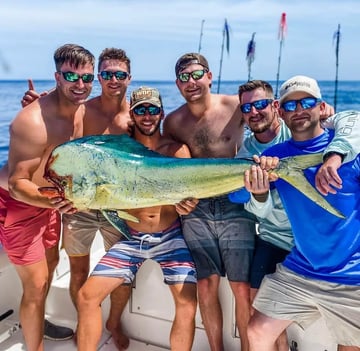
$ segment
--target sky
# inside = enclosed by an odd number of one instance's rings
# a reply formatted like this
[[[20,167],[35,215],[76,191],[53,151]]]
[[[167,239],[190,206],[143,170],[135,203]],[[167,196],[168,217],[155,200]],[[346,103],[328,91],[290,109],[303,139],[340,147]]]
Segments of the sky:
[[[230,51],[223,54],[221,80],[246,81],[248,76],[246,57],[247,44],[255,31],[256,50],[251,72],[251,79],[276,80],[280,48],[278,33],[281,14],[286,13],[288,30],[282,48],[279,78],[285,80],[296,74],[308,75],[320,80],[334,80],[336,73],[336,57],[333,36],[340,23],[341,27],[338,74],[339,80],[360,80],[359,40],[360,36],[360,0],[135,0],[14,0],[8,1],[0,0],[0,79],[54,79],[53,54],[56,48],[66,43],[76,43],[89,49],[97,58],[105,47],[115,47],[124,49],[131,60],[132,80],[175,80],[174,67],[177,59],[184,53],[198,51],[201,36],[201,53],[208,59],[214,79],[219,77],[224,22],[226,18],[230,28]],[[203,30],[200,37],[202,22]]]

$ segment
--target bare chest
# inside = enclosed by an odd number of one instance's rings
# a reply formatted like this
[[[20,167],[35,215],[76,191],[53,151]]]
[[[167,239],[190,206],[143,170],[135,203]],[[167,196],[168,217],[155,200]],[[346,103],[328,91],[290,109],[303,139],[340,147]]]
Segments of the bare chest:
[[[193,126],[189,132],[186,143],[190,148],[193,157],[206,157],[204,158],[213,157],[234,157],[243,140],[243,126],[241,123],[231,120],[226,121],[219,119],[215,119],[213,120],[202,121]]]
[[[91,135],[114,134],[122,134],[127,133],[129,121],[130,121],[130,116],[127,114],[116,114],[109,116],[100,113],[95,116],[91,116],[84,119],[84,135]]]

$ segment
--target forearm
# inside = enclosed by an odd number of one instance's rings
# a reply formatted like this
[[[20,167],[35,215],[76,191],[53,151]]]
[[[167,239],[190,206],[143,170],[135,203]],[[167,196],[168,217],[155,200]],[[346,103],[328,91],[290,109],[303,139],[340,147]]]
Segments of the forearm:
[[[41,195],[38,190],[38,186],[29,180],[27,179],[15,179],[10,176],[8,184],[10,196],[17,200],[25,203],[31,205],[43,208],[51,208],[52,206],[47,197]]]
[[[246,203],[245,204],[245,209],[260,218],[265,218],[269,215],[273,208],[273,203],[270,191],[266,193],[262,194],[251,194],[251,196],[250,200]]]
[[[335,135],[332,141],[324,151],[324,156],[331,152],[336,153],[343,156],[343,161],[348,162],[355,158],[360,152],[360,112],[356,111],[345,111],[336,114],[321,123],[325,128],[335,129]]]

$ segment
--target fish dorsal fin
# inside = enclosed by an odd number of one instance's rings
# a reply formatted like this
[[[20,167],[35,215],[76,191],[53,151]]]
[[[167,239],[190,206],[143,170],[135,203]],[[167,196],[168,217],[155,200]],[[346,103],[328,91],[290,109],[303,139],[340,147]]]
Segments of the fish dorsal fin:
[[[72,142],[77,142],[86,145],[95,147],[101,145],[102,150],[111,149],[141,157],[167,157],[160,154],[149,149],[126,134],[118,135],[109,134],[107,135],[96,135],[88,136],[78,139],[73,140]]]

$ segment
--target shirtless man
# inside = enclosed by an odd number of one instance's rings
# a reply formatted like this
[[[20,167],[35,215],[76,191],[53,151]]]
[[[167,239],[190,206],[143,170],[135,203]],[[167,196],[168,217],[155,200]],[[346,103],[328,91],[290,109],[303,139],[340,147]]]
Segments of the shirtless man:
[[[98,62],[98,79],[101,85],[101,95],[91,99],[85,103],[86,110],[84,120],[84,135],[117,134],[122,134],[128,131],[130,119],[129,104],[126,100],[126,94],[127,88],[131,81],[130,60],[123,49],[105,48],[100,55]],[[63,241],[64,247],[69,257],[70,265],[70,295],[75,307],[77,304],[77,293],[88,277],[90,266],[90,250],[97,231],[103,236],[104,245],[107,250],[120,239],[121,235],[103,216],[98,210],[79,212],[75,214],[63,216]],[[115,344],[120,351],[127,348],[130,340],[122,332],[120,321],[121,315],[127,303],[131,290],[131,286],[124,286],[112,292],[109,316],[105,326],[111,333]]]
[[[188,249],[182,235],[178,213],[183,214],[189,213],[196,204],[196,200],[187,200],[176,206],[159,206],[127,211],[132,215],[140,219],[140,223],[127,222],[133,240],[122,240],[115,244],[100,261],[89,278],[81,288],[77,299],[79,315],[78,336],[78,351],[95,351],[101,336],[102,325],[101,320],[101,303],[108,294],[122,284],[131,284],[139,268],[146,258],[151,258],[159,263],[163,271],[165,281],[169,286],[175,302],[176,311],[170,336],[171,351],[191,351],[195,331],[196,295],[196,288],[195,267]],[[160,94],[155,88],[141,87],[133,92],[131,96],[131,116],[135,124],[134,138],[150,149],[168,156],[181,157],[191,157],[188,148],[184,145],[162,137],[160,133],[160,124],[164,114]],[[109,265],[109,256],[112,262],[116,262],[114,266]],[[169,259],[171,263],[171,271],[168,267]]]
[[[10,133],[8,189],[6,182],[7,176],[6,167],[2,170],[1,187],[1,205],[6,215],[0,227],[0,239],[22,282],[23,292],[20,308],[20,320],[27,350],[32,351],[43,351],[44,316],[45,301],[54,270],[58,262],[58,244],[60,236],[60,213],[71,213],[75,210],[70,202],[60,197],[50,199],[40,194],[38,190],[39,186],[50,186],[43,177],[44,166],[53,148],[62,143],[82,136],[83,130],[84,103],[91,91],[94,77],[94,57],[89,51],[78,45],[66,44],[56,50],[54,56],[56,70],[55,74],[56,86],[55,90],[21,110],[11,124]]]
[[[105,48],[99,56],[98,63],[98,79],[101,86],[101,95],[94,97],[85,103],[86,110],[84,120],[83,135],[119,134],[128,133],[131,122],[129,110],[129,104],[126,100],[126,94],[127,88],[131,81],[130,59],[124,50],[115,48]],[[104,245],[107,250],[120,239],[121,235],[103,216],[99,211],[80,212],[72,215],[63,215],[63,243],[65,250],[69,257],[70,267],[70,295],[75,308],[77,304],[77,293],[88,277],[90,266],[90,250],[97,231],[103,236]],[[110,313],[105,327],[111,332],[116,347],[120,350],[126,349],[129,344],[129,338],[123,334],[120,321],[121,315],[130,295],[131,289],[130,284],[119,288],[111,293]],[[21,102],[23,106],[31,103],[46,92],[40,94],[35,91],[33,83],[29,81],[29,90],[25,93]]]
[[[200,311],[209,342],[211,351],[220,351],[224,350],[222,311],[218,296],[220,277],[227,275],[236,303],[236,322],[240,334],[242,351],[248,351],[248,345],[246,329],[250,316],[250,301],[249,272],[254,248],[255,234],[255,217],[251,214],[244,210],[243,204],[234,204],[225,196],[201,200],[195,210],[188,215],[183,217],[183,233],[196,265],[198,281],[198,294]],[[186,103],[166,117],[164,124],[164,135],[180,143],[186,144],[190,149],[192,157],[205,158],[234,157],[242,143],[244,131],[244,122],[239,107],[239,100],[237,96],[211,94],[210,89],[213,77],[207,61],[201,54],[189,53],[179,58],[175,66],[176,84]]]

